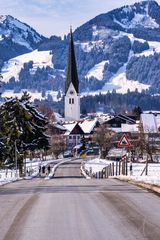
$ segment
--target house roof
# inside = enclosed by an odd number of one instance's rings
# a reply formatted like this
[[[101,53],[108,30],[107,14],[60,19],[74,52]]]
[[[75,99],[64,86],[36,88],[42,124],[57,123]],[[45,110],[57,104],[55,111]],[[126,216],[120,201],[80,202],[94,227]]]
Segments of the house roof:
[[[136,123],[136,121],[133,117],[125,115],[119,114],[107,121],[108,124],[111,124],[117,119],[119,122],[126,123],[126,122],[132,124]]]
[[[84,133],[89,134],[92,132],[98,121],[96,120],[98,119],[93,119],[95,120],[84,120],[83,122],[79,123],[80,126],[84,132]]]
[[[136,124],[124,124],[122,123],[121,127],[121,131],[124,132],[138,132],[138,126],[140,125]]]
[[[159,132],[160,122],[160,116],[155,116],[157,115],[144,113],[142,114],[141,115],[141,120],[143,127],[145,133],[155,133]]]
[[[135,123],[136,122],[135,117],[131,116],[129,116],[120,114],[118,115],[117,116],[117,117],[130,123]]]
[[[75,123],[70,123],[62,125],[67,129],[65,130],[67,130],[65,134],[66,136],[72,134],[84,134],[84,132],[77,122],[73,122]]]
[[[76,125],[77,123],[75,121],[74,123],[70,123],[62,125],[65,127],[63,128],[67,128],[65,129],[69,132],[71,132]]]

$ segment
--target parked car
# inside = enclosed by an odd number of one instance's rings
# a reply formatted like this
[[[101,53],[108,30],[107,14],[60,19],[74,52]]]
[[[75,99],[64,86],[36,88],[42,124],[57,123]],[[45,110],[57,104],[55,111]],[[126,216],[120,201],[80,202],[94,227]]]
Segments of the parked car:
[[[99,148],[98,147],[94,147],[92,148],[91,148],[84,150],[80,153],[80,157],[90,156],[99,155]]]
[[[65,158],[69,158],[74,156],[72,152],[73,151],[68,151],[70,150],[66,151],[63,153],[63,157]]]

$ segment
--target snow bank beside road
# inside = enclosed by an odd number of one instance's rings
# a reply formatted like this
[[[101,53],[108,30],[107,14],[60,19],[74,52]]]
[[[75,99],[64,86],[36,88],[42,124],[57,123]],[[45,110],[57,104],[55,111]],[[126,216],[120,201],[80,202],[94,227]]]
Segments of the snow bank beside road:
[[[61,161],[60,159],[56,160],[41,161],[36,159],[34,159],[31,161],[28,160],[26,164],[27,175],[23,178],[21,178],[19,177],[19,173],[16,174],[16,170],[7,169],[1,170],[0,171],[0,186],[5,184],[20,180],[24,179],[29,180],[35,177],[39,174],[39,167],[42,166],[46,166],[50,164],[57,163],[57,161]]]
[[[160,186],[160,163],[149,163],[148,166],[148,173],[147,177],[145,174],[145,170],[142,176],[141,175],[146,165],[145,163],[132,163],[132,172],[130,172],[129,165],[130,165],[128,162],[128,176],[121,175],[119,176],[115,176],[115,177],[120,179],[121,180],[131,180],[137,182],[142,182],[155,185]],[[84,169],[92,173],[96,173],[103,170],[103,168],[107,167],[109,164],[113,163],[113,161],[109,161],[105,159],[101,159],[95,158],[97,159],[88,160],[83,162],[84,166]]]
[[[15,171],[17,170],[0,170],[0,186],[8,183],[16,181],[22,179],[19,177],[19,173]]]
[[[97,159],[92,159],[85,162],[84,165],[85,170],[87,170],[88,172],[92,171],[90,172],[95,173],[104,170],[102,169],[108,166],[110,162],[109,161],[104,159],[100,159],[96,158]]]

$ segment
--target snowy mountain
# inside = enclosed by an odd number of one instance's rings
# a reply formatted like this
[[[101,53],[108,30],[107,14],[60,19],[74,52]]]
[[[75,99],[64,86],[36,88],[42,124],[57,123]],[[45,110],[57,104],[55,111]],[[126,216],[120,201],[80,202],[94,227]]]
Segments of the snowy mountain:
[[[36,32],[36,31],[26,24],[19,21],[11,16],[0,15],[0,59],[5,60],[7,60],[18,55],[29,52],[37,48],[39,45],[45,38]]]
[[[129,6],[125,6],[97,16],[76,29],[73,34],[75,43],[75,47],[80,84],[81,91],[90,93],[100,91],[106,92],[115,88],[117,92],[126,93],[130,88],[130,91],[141,91],[149,89],[151,93],[160,93],[160,72],[159,68],[160,58],[160,7],[156,1],[143,1]],[[46,39],[26,24],[24,24],[10,16],[2,16],[0,22],[0,50],[7,52],[5,48],[5,44],[11,46],[12,51],[16,49],[15,44],[18,45],[18,51],[5,59],[0,52],[0,63],[4,84],[3,89],[18,91],[22,89],[32,89],[43,92],[48,90],[59,91],[63,91],[65,78],[68,52],[68,42],[69,36],[66,36],[63,40],[59,37],[51,36],[50,39]]]
[[[5,39],[10,39],[14,42],[20,45],[24,46],[30,50],[32,50],[35,48],[36,44],[40,43],[44,37],[43,37],[36,32],[36,31],[26,24],[23,23],[16,19],[11,16],[5,16],[1,15],[0,18],[0,39],[1,41]]]

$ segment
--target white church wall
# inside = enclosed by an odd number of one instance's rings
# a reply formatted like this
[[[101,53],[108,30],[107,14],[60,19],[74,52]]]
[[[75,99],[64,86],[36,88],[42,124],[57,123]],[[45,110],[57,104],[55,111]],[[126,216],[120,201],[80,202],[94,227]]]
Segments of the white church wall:
[[[72,83],[71,83],[66,94],[65,99],[65,120],[68,121],[72,120],[76,120],[76,121],[80,119],[80,97],[78,93],[77,95],[77,93]]]

